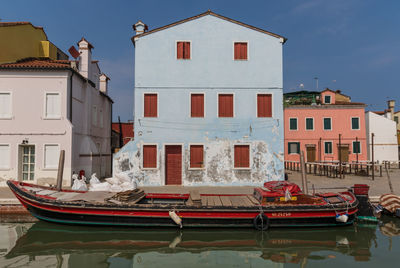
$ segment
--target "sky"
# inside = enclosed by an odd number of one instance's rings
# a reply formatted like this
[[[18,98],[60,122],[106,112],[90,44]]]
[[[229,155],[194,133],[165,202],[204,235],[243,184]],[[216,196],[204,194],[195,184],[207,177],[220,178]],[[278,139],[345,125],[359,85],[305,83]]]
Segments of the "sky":
[[[130,39],[135,34],[131,27],[140,19],[152,29],[211,10],[216,13],[278,34],[288,38],[283,48],[283,70],[284,92],[291,92],[302,89],[302,83],[305,90],[316,90],[318,80],[318,91],[328,87],[333,90],[340,89],[345,94],[351,96],[353,102],[363,102],[367,104],[367,110],[382,110],[387,108],[387,100],[392,99],[397,101],[396,110],[400,110],[400,1],[396,0],[258,0],[169,0],[125,0],[70,0],[66,1],[44,0],[31,1],[15,0],[1,0],[0,21],[30,21],[34,25],[43,27],[50,41],[66,52],[71,45],[75,45],[83,36],[94,45],[93,59],[100,61],[100,67],[111,79],[108,92],[114,101],[113,112],[114,122],[120,116],[122,121],[133,120],[134,56],[134,47]]]

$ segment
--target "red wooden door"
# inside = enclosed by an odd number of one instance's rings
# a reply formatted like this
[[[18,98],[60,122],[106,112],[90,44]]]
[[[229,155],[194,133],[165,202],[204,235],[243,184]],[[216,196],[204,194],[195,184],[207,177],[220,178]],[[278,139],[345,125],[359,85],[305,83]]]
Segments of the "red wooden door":
[[[165,148],[165,165],[166,185],[181,185],[182,183],[182,149],[180,145],[167,145]]]

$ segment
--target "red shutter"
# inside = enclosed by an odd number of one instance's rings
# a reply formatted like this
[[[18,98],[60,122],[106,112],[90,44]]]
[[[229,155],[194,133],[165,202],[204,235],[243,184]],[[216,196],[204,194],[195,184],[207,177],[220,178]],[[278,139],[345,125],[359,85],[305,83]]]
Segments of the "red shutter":
[[[186,59],[190,59],[190,42],[184,42],[184,57],[182,58]]]
[[[184,49],[184,43],[182,42],[177,42],[177,59],[183,59]]]
[[[157,166],[157,146],[155,145],[143,145],[143,168],[156,168]]]
[[[191,117],[204,117],[204,94],[191,94]]]
[[[272,117],[272,95],[270,94],[258,94],[257,97],[257,116],[260,117]]]
[[[234,59],[237,60],[247,60],[247,43],[241,42],[235,42],[234,45]]]
[[[246,168],[250,167],[249,154],[249,145],[235,145],[234,150],[234,167],[237,168]]]
[[[202,168],[203,166],[203,159],[204,157],[203,152],[203,145],[191,145],[190,148],[190,167],[193,168]]]
[[[219,117],[233,117],[233,94],[219,94]]]
[[[144,97],[144,117],[157,117],[157,94],[145,94]]]

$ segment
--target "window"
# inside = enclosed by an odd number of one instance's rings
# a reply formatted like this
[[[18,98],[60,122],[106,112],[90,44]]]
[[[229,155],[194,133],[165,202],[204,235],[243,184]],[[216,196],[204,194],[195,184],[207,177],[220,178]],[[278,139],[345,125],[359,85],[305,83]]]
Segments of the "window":
[[[288,145],[288,153],[291,154],[299,154],[300,152],[300,143],[298,142],[289,142]]]
[[[399,121],[398,116],[394,116],[394,120],[398,125]],[[0,102],[1,104],[1,100]]]
[[[247,42],[235,42],[234,45],[234,60],[247,60],[248,58],[247,53],[248,51],[247,46]]]
[[[272,117],[272,95],[270,94],[257,94],[257,116],[260,117]]]
[[[12,117],[11,110],[11,93],[4,92],[0,92],[0,119],[8,119]]]
[[[44,168],[47,169],[56,169],[58,168],[59,156],[60,148],[59,150],[59,145],[52,145],[48,144],[44,146]]]
[[[290,126],[289,127],[290,130],[297,130],[297,118],[290,118],[289,121]]]
[[[331,96],[327,95],[325,95],[324,98],[324,103],[326,104],[330,104],[331,102]]]
[[[97,106],[93,106],[92,109],[92,123],[95,127],[97,124]]]
[[[189,59],[191,58],[190,44],[192,44],[188,41],[181,41],[177,42],[177,59]]]
[[[190,145],[190,168],[203,168],[204,166],[204,154],[203,145]]]
[[[10,167],[10,145],[6,144],[0,144],[0,169],[9,169]]]
[[[50,119],[59,119],[61,116],[61,106],[60,108],[61,103],[60,98],[60,94],[58,93],[46,93],[46,103],[45,118]]]
[[[218,97],[218,105],[219,117],[233,117],[233,94],[219,94]]]
[[[204,94],[191,94],[191,117],[204,117]]]
[[[158,112],[157,109],[157,94],[144,94],[144,117],[157,117]]]
[[[325,155],[326,154],[332,154],[332,142],[324,142]]]
[[[306,118],[306,130],[314,130],[313,118]]]
[[[360,141],[353,141],[353,154],[360,154],[361,152],[361,150]]]
[[[360,129],[359,124],[359,118],[357,117],[353,117],[352,119],[351,117],[352,130],[358,130]]]
[[[143,145],[143,168],[157,168],[157,145]]]
[[[235,145],[234,148],[234,167],[237,168],[249,168],[250,166],[249,145]]]
[[[99,113],[99,125],[102,129],[104,126],[104,119],[103,110],[104,109],[100,108]]]
[[[324,118],[323,121],[324,126],[324,130],[331,130],[332,128],[331,122],[331,118]]]

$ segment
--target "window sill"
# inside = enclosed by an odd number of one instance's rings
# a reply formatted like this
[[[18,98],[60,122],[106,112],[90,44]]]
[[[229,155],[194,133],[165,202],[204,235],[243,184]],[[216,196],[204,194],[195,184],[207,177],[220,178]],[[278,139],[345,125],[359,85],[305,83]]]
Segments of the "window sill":
[[[234,61],[248,61],[248,59],[234,59]]]
[[[13,118],[13,116],[8,116],[10,117],[0,117],[0,120],[12,120]]]
[[[249,167],[235,167],[232,169],[237,170],[246,170],[250,171],[252,169]]]
[[[299,153],[287,153],[290,155],[299,155]]]
[[[62,118],[61,117],[53,118],[52,118],[45,117],[41,119],[46,120],[61,120]]]
[[[158,170],[158,167],[154,168],[143,168],[142,166],[141,170]]]
[[[0,168],[0,171],[9,171],[12,169],[10,168]]]
[[[187,169],[190,171],[203,170],[207,169],[204,167],[199,168],[191,167]]]
[[[58,169],[58,167],[46,168],[47,167],[43,168],[42,169],[42,170],[47,171],[57,171]]]

